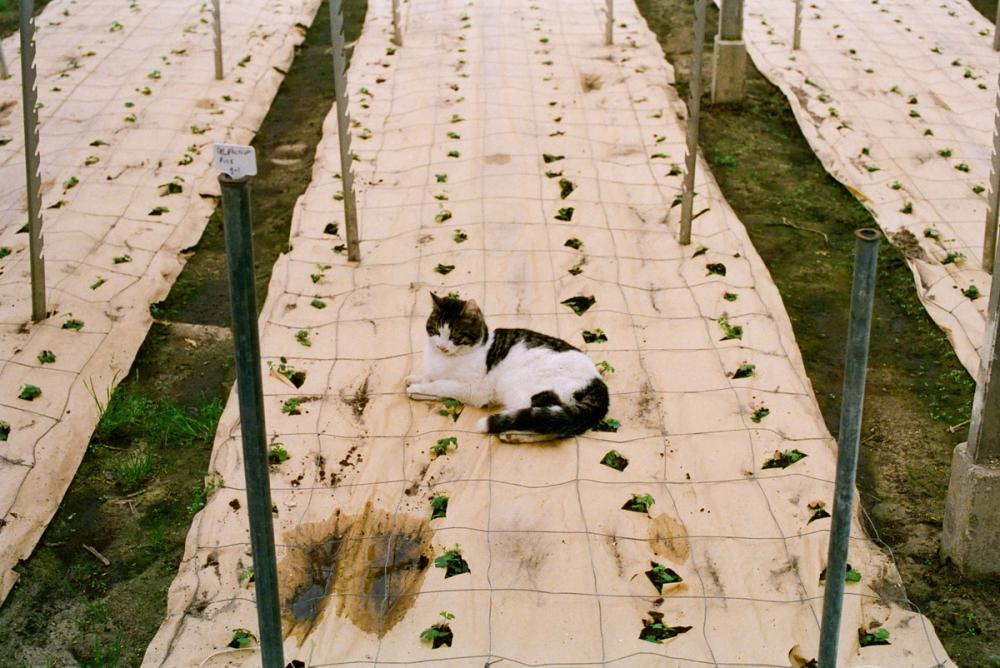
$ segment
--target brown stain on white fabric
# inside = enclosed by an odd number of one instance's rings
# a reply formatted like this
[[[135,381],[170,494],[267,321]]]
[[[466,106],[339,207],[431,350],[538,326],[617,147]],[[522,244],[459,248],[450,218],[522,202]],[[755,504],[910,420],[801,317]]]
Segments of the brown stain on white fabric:
[[[651,520],[649,524],[649,544],[654,553],[661,557],[669,559],[675,563],[681,563],[688,560],[690,551],[686,529],[682,523],[665,513]]]

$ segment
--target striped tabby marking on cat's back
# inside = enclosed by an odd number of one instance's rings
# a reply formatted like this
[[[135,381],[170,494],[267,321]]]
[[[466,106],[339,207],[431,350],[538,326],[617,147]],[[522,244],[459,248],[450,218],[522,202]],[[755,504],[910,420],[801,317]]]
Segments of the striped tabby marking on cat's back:
[[[526,329],[518,328],[494,330],[494,338],[486,357],[487,371],[489,371],[503,360],[517,343],[522,343],[528,348],[544,347],[557,352],[579,350],[561,339]]]

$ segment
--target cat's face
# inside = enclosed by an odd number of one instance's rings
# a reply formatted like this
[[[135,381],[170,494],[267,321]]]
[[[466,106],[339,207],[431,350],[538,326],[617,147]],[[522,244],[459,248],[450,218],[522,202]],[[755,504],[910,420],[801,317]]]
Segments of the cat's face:
[[[441,354],[448,355],[462,354],[485,342],[488,331],[482,313],[474,300],[463,300],[452,297],[440,297],[431,292],[434,308],[427,321],[426,328],[431,343]]]

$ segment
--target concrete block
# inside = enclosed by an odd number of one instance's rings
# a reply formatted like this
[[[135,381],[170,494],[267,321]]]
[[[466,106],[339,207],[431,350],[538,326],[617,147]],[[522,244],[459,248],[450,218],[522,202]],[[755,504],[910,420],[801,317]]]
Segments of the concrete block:
[[[713,67],[711,91],[711,99],[712,103],[736,102],[742,100],[745,94],[746,76],[746,49],[744,40],[723,40],[717,35],[714,42],[713,57]]]
[[[944,553],[954,561],[963,574],[974,577],[1000,576],[1000,467],[983,466],[976,464],[968,452],[966,443],[956,446],[953,455],[943,530],[942,545]]]

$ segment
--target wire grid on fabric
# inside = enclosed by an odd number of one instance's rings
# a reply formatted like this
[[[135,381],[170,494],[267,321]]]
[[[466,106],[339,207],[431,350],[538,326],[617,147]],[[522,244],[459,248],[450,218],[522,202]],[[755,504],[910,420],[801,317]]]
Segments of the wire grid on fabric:
[[[891,241],[901,248],[914,274],[918,293],[929,314],[948,335],[962,363],[974,377],[978,371],[990,277],[981,269],[996,103],[997,58],[992,48],[993,25],[963,0],[922,3],[909,0],[885,0],[878,3],[835,2],[803,9],[801,50],[791,51],[794,3],[747,0],[744,32],[749,52],[759,70],[785,93],[805,136],[827,170],[842,183],[870,210]]]
[[[125,375],[151,323],[149,304],[163,300],[183,265],[182,249],[195,245],[214,207],[208,197],[219,191],[209,165],[212,141],[248,142],[263,118],[294,51],[319,2],[288,2],[243,4],[228,16],[223,30],[229,73],[225,81],[214,81],[211,26],[203,7],[170,3],[133,4],[130,8],[105,2],[51,3],[36,20],[44,247],[50,319],[31,327],[27,235],[19,233],[25,222],[24,150],[18,77],[0,81],[0,108],[9,101],[8,114],[0,114],[0,244],[5,250],[0,261],[0,388],[0,419],[7,424],[0,468],[0,601],[18,577],[12,568],[28,556],[55,511],[78,466],[99,415],[98,401],[106,401],[114,385]],[[28,382],[42,389],[42,395],[30,402],[18,398],[19,389]],[[16,35],[7,39],[7,53],[16,54]],[[55,362],[37,359],[43,349],[54,353]]]
[[[408,4],[404,48],[392,47],[389,0],[371,3],[348,77],[356,137],[362,264],[351,266],[342,252],[335,114],[327,116],[310,186],[296,206],[290,252],[277,260],[261,320],[268,433],[291,457],[271,468],[287,657],[309,665],[661,665],[665,657],[684,665],[787,666],[790,651],[816,647],[828,529],[809,507],[831,497],[835,450],[815,403],[778,293],[740,224],[700,161],[694,244],[685,248],[675,242],[680,175],[671,173],[684,152],[683,107],[671,87],[672,71],[632,3],[618,4],[621,45],[603,47],[599,1],[581,0],[561,4],[433,1]],[[615,369],[607,375],[618,432],[593,432],[553,445],[512,447],[474,431],[483,411],[468,406],[453,420],[439,404],[408,401],[402,379],[419,369],[430,290],[477,298],[491,327],[526,326],[562,337]],[[237,412],[232,397],[220,422],[209,477],[214,493],[192,526],[180,571],[171,588],[166,619],[148,651],[143,665],[252,665],[256,656],[215,655],[239,628],[256,628]],[[864,583],[847,587],[842,656],[913,666],[951,665],[928,623],[906,599],[876,594],[876,582],[899,583],[895,568],[856,526],[850,556]],[[857,631],[874,623],[891,629],[894,646],[858,650]],[[444,619],[448,611],[453,644],[435,649],[420,640],[421,632]],[[458,549],[471,571],[449,578],[431,560]],[[657,645],[639,636],[660,613],[677,634]],[[683,580],[657,590],[645,573],[654,563],[674,570]],[[808,456],[785,470],[761,469],[776,452],[796,449]],[[561,302],[578,295],[595,297],[593,308],[578,316]],[[655,500],[648,513],[623,510],[631,498],[648,494]],[[621,472],[600,463],[611,448],[629,461]],[[431,519],[433,496],[448,496],[446,516]],[[600,330],[608,341],[585,343],[581,336]],[[429,450],[441,440],[446,452],[435,458]],[[750,376],[734,373],[752,363]]]

